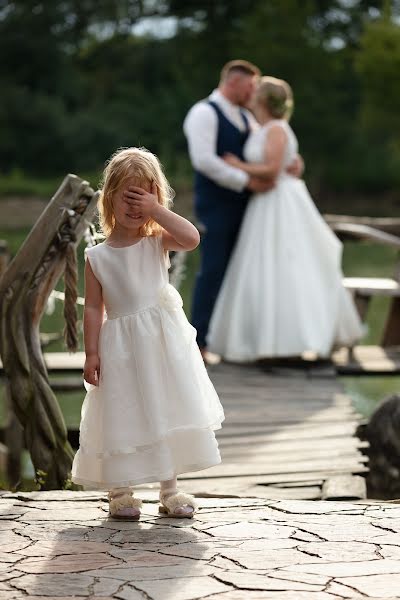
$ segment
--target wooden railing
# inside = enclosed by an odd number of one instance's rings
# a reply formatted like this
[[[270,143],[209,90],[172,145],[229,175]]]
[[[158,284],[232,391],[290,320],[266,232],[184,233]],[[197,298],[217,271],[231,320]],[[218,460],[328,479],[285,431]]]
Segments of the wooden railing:
[[[0,281],[0,351],[11,407],[24,429],[24,441],[29,450],[38,480],[43,489],[55,489],[63,487],[69,475],[73,454],[64,420],[57,400],[51,388],[41,348],[39,332],[40,322],[50,293],[63,273],[65,273],[66,290],[71,289],[67,306],[71,317],[66,331],[69,348],[76,346],[75,309],[76,275],[74,267],[76,263],[75,251],[78,243],[93,219],[96,210],[97,196],[87,183],[73,175],[68,175],[49,203],[10,265],[4,271]]]

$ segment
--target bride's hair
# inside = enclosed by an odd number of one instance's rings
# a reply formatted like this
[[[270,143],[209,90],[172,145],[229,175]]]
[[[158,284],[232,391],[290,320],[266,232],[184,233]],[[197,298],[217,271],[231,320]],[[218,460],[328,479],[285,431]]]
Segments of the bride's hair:
[[[256,100],[267,108],[268,111],[273,118],[279,119],[283,118],[289,120],[293,111],[293,94],[291,88],[287,82],[283,80],[268,76],[261,77],[261,79],[256,92]]]
[[[161,164],[156,156],[145,148],[130,147],[118,149],[107,161],[100,186],[100,195],[98,201],[98,206],[101,229],[105,236],[109,236],[115,227],[114,204],[114,195],[128,179],[134,179],[135,185],[139,187],[151,188],[152,183],[156,183],[159,204],[167,208],[171,208],[174,192],[170,186],[162,170]],[[156,235],[161,232],[161,228],[152,218],[141,227],[141,236],[149,236]]]

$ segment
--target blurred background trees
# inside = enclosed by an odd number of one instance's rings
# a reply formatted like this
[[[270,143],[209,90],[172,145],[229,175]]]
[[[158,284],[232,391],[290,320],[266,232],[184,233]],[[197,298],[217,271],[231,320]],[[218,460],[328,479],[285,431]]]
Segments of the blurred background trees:
[[[400,2],[363,0],[64,0],[0,0],[0,87],[0,174],[18,171],[30,176],[62,175],[67,171],[96,172],[102,168],[105,159],[120,145],[143,145],[160,155],[171,177],[191,177],[181,125],[187,110],[197,100],[208,95],[217,84],[220,67],[231,58],[245,58],[257,64],[264,73],[286,78],[291,84],[295,95],[294,128],[298,135],[307,166],[307,180],[316,195],[353,191],[364,194],[396,190],[400,182],[400,23]]]

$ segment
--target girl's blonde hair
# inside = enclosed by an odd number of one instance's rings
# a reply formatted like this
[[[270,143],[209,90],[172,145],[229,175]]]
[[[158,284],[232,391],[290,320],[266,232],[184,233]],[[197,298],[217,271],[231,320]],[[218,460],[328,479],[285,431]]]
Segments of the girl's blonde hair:
[[[260,83],[256,91],[256,100],[265,107],[273,118],[289,120],[293,111],[293,105],[294,107],[292,89],[286,81],[268,76],[261,77]]]
[[[138,187],[151,188],[152,183],[156,184],[158,195],[158,203],[167,208],[171,208],[174,192],[170,186],[164,174],[160,163],[156,156],[145,148],[130,147],[117,150],[106,163],[100,187],[101,188],[98,205],[101,229],[105,236],[109,236],[115,227],[114,204],[114,196],[126,180],[133,178]],[[161,232],[161,228],[152,218],[141,227],[141,236],[150,236],[157,235]]]

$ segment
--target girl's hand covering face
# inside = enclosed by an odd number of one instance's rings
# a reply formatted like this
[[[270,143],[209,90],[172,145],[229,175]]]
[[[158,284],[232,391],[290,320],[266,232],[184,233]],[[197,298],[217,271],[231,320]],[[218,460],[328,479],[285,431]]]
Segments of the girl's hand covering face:
[[[138,186],[130,186],[123,193],[124,199],[132,210],[134,214],[149,218],[152,217],[154,212],[158,205],[158,196],[156,183],[153,181],[150,192]]]

